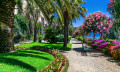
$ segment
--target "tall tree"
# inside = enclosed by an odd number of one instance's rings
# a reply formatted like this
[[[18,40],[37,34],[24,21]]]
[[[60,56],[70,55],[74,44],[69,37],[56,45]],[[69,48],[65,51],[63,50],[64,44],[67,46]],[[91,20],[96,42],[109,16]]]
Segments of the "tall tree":
[[[16,4],[17,3],[13,0],[0,0],[0,53],[8,52],[14,49],[13,38],[13,34],[12,30],[14,22],[14,8]]]
[[[25,14],[26,12],[25,16],[26,15],[30,21],[30,17],[31,18],[35,19],[33,20],[34,22],[34,37],[33,42],[37,42],[37,31],[38,27],[37,26],[38,20],[40,16],[40,10],[38,6],[35,2],[34,0],[26,0],[27,4]]]
[[[81,0],[67,0],[66,2],[70,5],[66,5],[64,2],[62,6],[61,6],[63,10],[64,24],[64,43],[63,47],[67,47],[68,37],[68,26],[71,20],[74,20],[75,21],[77,17],[79,19],[81,14],[82,17],[85,17],[84,11],[85,13],[87,11],[86,8],[85,8],[79,5],[81,4],[85,4],[85,1]]]
[[[14,23],[14,9],[17,1],[17,3],[23,3],[21,1],[23,0],[0,0],[0,5],[1,3],[0,8],[0,35],[1,33],[0,38],[0,42],[1,40],[0,45],[0,52],[8,52],[14,49],[13,36],[12,28]],[[49,23],[50,18],[49,20],[49,15],[46,13],[42,6],[43,5],[47,2],[50,2],[50,5],[54,7],[55,8],[58,13],[59,11],[58,15],[60,16],[62,22],[62,16],[61,18],[62,14],[62,11],[60,14],[60,10],[57,5],[56,3],[55,5],[56,2],[52,0],[39,0],[34,0],[39,7],[39,9],[43,14],[48,21]],[[20,8],[17,9],[22,9],[21,4],[18,4]],[[45,3],[43,3],[43,1],[45,1],[44,2]]]

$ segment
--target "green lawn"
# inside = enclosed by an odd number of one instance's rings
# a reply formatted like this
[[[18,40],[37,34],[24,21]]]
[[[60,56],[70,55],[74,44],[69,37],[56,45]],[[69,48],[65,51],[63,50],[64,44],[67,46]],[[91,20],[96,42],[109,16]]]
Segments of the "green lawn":
[[[67,47],[63,48],[63,44],[61,43],[51,43],[53,44],[46,43],[42,43],[34,42],[32,43],[24,44],[16,46],[14,47],[17,48],[21,48],[22,47],[27,48],[34,47],[47,48],[53,48],[61,50],[71,50],[72,46],[73,45],[69,43],[68,42]]]
[[[0,54],[0,72],[36,72],[38,70],[43,70],[46,66],[50,65],[50,62],[53,62],[54,58],[51,54],[45,52],[32,50],[17,50],[16,52],[10,53]],[[26,46],[26,47],[30,45],[28,44],[24,46]],[[21,46],[23,46],[22,44]]]

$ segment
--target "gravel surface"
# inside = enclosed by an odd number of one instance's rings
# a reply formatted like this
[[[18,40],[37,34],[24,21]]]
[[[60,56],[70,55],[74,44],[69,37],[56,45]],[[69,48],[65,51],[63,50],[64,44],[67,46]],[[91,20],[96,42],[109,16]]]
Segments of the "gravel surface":
[[[14,46],[23,44],[32,43],[34,41],[30,40],[25,40],[27,41],[22,41],[18,43],[14,43]],[[43,40],[42,39],[41,43],[47,43],[47,41]]]
[[[120,72],[120,62],[118,61],[113,60],[111,57],[104,55],[104,54],[92,49],[91,48],[87,46],[89,49],[90,50],[84,51],[82,47],[81,41],[79,41],[74,38],[73,37],[71,41],[72,45],[72,50],[70,51],[61,51],[68,59],[70,63],[70,65],[68,71],[69,72]]]

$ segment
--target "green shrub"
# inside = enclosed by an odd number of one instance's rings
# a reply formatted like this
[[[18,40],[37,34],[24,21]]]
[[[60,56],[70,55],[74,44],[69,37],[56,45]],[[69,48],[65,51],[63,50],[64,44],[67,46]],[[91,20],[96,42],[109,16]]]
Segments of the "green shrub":
[[[56,36],[57,42],[63,42],[64,40],[64,35],[62,34],[60,34]]]
[[[45,31],[45,40],[46,40],[50,43],[56,43],[56,36],[55,38],[56,34],[56,33],[54,29],[52,28],[47,28]]]
[[[38,35],[38,39],[40,43],[42,39],[43,41],[43,35]]]
[[[81,40],[83,41],[83,37],[81,36],[77,36],[76,39]],[[84,37],[84,41],[86,38],[88,37]]]
[[[64,35],[62,34],[60,34],[56,36],[57,43],[58,42],[64,42]],[[71,40],[72,36],[69,35],[68,38],[69,42]]]

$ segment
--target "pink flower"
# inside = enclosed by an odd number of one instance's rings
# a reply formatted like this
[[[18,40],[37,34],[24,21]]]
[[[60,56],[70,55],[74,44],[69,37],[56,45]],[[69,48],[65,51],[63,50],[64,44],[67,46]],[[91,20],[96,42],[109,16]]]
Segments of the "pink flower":
[[[120,32],[119,30],[119,34],[120,36]]]
[[[100,28],[99,24],[97,27],[98,28]]]
[[[88,14],[91,16],[92,16],[92,14]]]
[[[33,21],[35,20],[33,18],[29,18]]]
[[[98,22],[95,24],[98,25],[100,23]]]
[[[100,30],[100,32],[103,32],[103,30]]]
[[[104,30],[107,28],[103,27],[103,31]]]
[[[88,21],[87,24],[88,25],[89,25]]]

